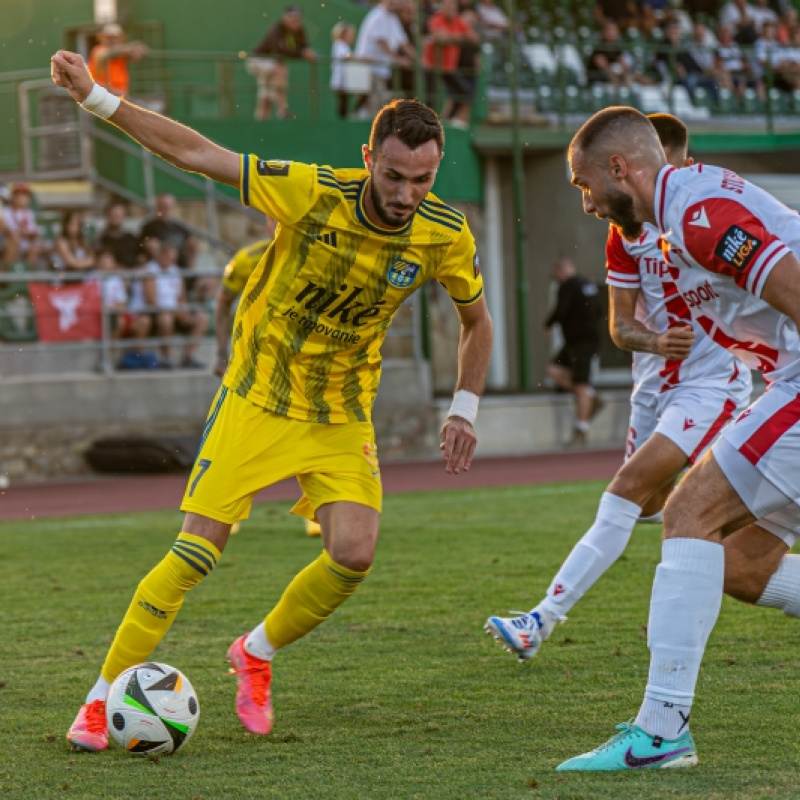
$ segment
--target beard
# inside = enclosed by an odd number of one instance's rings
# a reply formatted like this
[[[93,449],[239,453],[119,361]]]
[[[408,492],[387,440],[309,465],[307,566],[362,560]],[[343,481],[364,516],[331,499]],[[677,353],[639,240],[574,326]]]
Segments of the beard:
[[[402,227],[408,223],[409,217],[399,217],[393,212],[386,208],[379,194],[374,181],[370,179],[369,184],[369,188],[371,200],[376,213],[380,220],[386,225],[390,227]],[[404,207],[413,212],[417,209],[410,207]]]
[[[606,191],[606,199],[609,210],[607,216],[611,223],[617,227],[624,238],[629,241],[634,241],[642,235],[642,223],[636,218],[632,196],[628,195],[612,186],[607,186]]]

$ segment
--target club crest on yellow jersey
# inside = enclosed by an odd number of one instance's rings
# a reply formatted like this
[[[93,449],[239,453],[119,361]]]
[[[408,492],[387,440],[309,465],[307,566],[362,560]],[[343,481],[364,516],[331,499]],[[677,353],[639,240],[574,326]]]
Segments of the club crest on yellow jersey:
[[[421,265],[406,260],[400,257],[396,257],[391,263],[388,270],[387,277],[388,282],[397,288],[406,288],[413,283],[421,267]]]

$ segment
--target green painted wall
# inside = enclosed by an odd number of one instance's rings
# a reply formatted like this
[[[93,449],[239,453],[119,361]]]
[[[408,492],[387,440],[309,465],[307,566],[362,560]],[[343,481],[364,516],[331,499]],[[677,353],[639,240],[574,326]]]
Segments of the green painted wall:
[[[0,0],[0,72],[44,68],[49,68],[49,58],[63,43],[62,31],[67,26],[84,23],[91,23],[93,16],[93,0]]]
[[[217,0],[128,0],[129,16],[130,21],[158,20],[163,24],[165,49],[224,51],[234,52],[251,50],[260,40],[268,28],[278,19],[290,0],[237,0],[228,3]],[[321,54],[328,55],[331,47],[330,31],[337,21],[346,20],[358,24],[365,14],[365,9],[348,0],[291,0],[304,9],[304,19],[311,46]]]
[[[313,126],[300,121],[264,122],[247,121],[234,124],[224,121],[203,120],[195,127],[211,139],[237,151],[254,153],[263,158],[283,159],[331,165],[335,167],[356,167],[361,165],[361,145],[368,141],[369,123],[356,121],[338,122],[318,121]],[[436,194],[448,202],[481,202],[482,193],[481,164],[472,147],[469,133],[459,130],[447,131],[444,157],[434,188]],[[98,166],[103,175],[139,194],[143,193],[144,188],[141,164],[135,159],[121,154],[112,147],[100,144],[96,151]],[[157,174],[156,190],[171,191],[180,196],[192,196],[191,190],[165,175]]]

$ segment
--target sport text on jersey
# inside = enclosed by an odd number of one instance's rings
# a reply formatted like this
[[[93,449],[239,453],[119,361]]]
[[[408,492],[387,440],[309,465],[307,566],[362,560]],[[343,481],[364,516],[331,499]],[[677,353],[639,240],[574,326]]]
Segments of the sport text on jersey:
[[[295,321],[303,328],[334,339],[353,344],[357,343],[361,338],[357,333],[333,327],[337,324],[351,325],[357,328],[367,324],[367,320],[376,316],[380,313],[387,301],[383,300],[368,306],[358,300],[364,291],[363,287],[350,287],[346,284],[340,285],[338,293],[309,280],[293,300],[301,307],[294,306],[283,312],[283,316]],[[332,325],[318,320],[321,315],[331,321]],[[303,311],[311,312],[303,315]]]
[[[715,249],[715,255],[738,271],[744,271],[762,244],[760,240],[737,225],[731,225],[725,233]]]

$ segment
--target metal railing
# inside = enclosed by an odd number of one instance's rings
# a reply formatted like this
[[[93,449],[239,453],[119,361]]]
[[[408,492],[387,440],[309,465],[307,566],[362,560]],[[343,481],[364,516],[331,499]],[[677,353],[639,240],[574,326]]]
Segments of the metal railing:
[[[163,345],[174,347],[197,343],[208,343],[208,354],[215,353],[212,309],[210,302],[186,302],[180,310],[196,311],[203,310],[209,313],[209,327],[205,335],[199,338],[186,335],[163,337],[153,335],[145,338],[116,337],[114,319],[121,315],[156,314],[165,310],[147,305],[134,310],[107,307],[104,291],[99,291],[100,328],[98,337],[73,341],[41,342],[38,337],[36,317],[29,288],[31,283],[45,283],[57,287],[67,287],[119,276],[127,282],[154,278],[153,273],[143,269],[80,273],[40,271],[36,272],[0,272],[0,374],[14,371],[2,367],[2,359],[48,357],[48,366],[42,370],[32,365],[26,374],[91,372],[109,375],[117,371],[116,357],[129,350],[148,351]],[[399,309],[393,322],[387,331],[383,354],[422,360],[420,303],[412,297]],[[221,277],[220,270],[186,269],[181,273],[185,278]],[[77,357],[81,353],[93,354],[88,358]],[[72,358],[64,359],[62,354],[72,354]],[[5,295],[16,294],[16,299]]]

